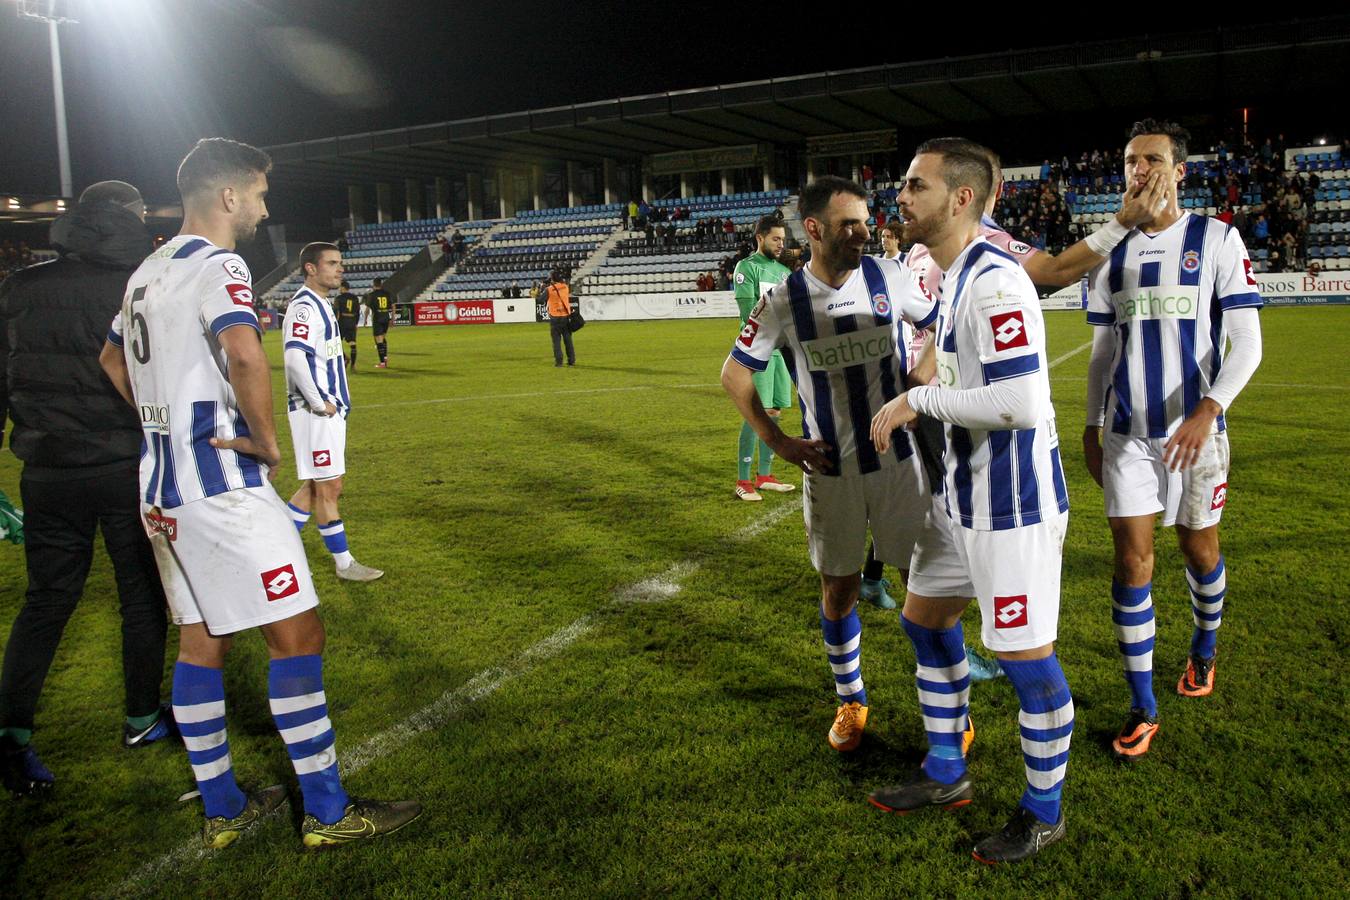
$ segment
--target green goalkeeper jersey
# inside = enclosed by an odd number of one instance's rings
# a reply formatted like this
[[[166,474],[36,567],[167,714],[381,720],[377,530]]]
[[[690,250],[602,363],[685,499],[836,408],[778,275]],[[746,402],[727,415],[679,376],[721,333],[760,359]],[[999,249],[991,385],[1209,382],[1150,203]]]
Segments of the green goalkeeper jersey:
[[[733,278],[735,299],[738,305],[742,327],[759,299],[768,291],[781,283],[791,274],[791,270],[776,260],[772,259],[759,251],[737,263]]]

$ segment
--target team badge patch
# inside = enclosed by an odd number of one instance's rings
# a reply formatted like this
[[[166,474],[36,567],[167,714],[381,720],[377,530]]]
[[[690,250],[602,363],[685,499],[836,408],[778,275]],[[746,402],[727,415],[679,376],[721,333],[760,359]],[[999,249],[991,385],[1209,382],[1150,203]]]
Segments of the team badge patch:
[[[1001,629],[1023,627],[1028,624],[1027,605],[1027,595],[1018,595],[1014,596],[994,597],[994,607],[995,629]]]
[[[285,598],[299,593],[298,580],[291,564],[287,564],[281,567],[261,573],[262,583],[269,602]]]
[[[249,271],[242,261],[238,260],[229,260],[222,263],[224,269],[231,280],[251,283],[251,279]]]
[[[329,451],[326,450],[312,451],[312,459],[314,467],[328,467],[331,463],[331,456]]]
[[[310,311],[308,305],[304,304],[298,304],[295,313],[295,317],[298,321],[307,322],[310,315]]]
[[[752,318],[748,318],[739,336],[737,341],[747,348],[751,346],[757,333],[760,324]]]
[[[873,294],[872,303],[874,311],[877,315],[884,316],[888,315],[890,311],[890,306],[889,301],[886,295],[882,293]]]
[[[176,541],[176,519],[152,512],[146,512],[145,516],[148,530],[152,534],[163,534],[171,542]]]
[[[1226,503],[1226,499],[1227,483],[1225,482],[1216,486],[1212,496],[1211,507],[1211,511],[1216,511],[1223,508]]]
[[[734,278],[736,284],[741,284],[745,283],[746,279],[744,273],[736,272]]]
[[[254,299],[254,294],[250,286],[243,284],[231,283],[226,285],[226,290],[234,304],[251,308],[253,307]]]
[[[309,336],[309,326],[306,324],[297,322],[292,324],[292,336],[304,340],[308,340]]]
[[[1027,331],[1021,310],[992,315],[989,319],[994,338],[994,347],[996,351],[1029,346]]]
[[[1010,241],[1007,248],[1009,252],[1020,255],[1024,255],[1030,252],[1032,248],[1027,244],[1016,241]]]
[[[1188,250],[1183,255],[1181,265],[1183,270],[1189,273],[1193,273],[1199,270],[1201,265],[1200,254],[1195,250]]]

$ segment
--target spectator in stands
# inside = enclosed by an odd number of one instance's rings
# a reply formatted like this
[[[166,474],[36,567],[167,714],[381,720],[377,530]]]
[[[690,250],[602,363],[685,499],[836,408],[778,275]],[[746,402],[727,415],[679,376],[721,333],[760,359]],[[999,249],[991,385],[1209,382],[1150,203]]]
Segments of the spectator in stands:
[[[652,223],[650,221],[645,224],[644,231],[645,243],[649,246],[655,246],[655,229]]]
[[[559,272],[553,271],[549,276],[542,293],[546,302],[550,325],[550,332],[556,368],[563,365],[562,345],[566,346],[567,366],[575,366],[575,356],[570,319],[572,308],[570,298],[570,288]]]
[[[701,272],[696,281],[697,291],[705,292],[714,290],[716,282],[712,272]]]
[[[1252,238],[1258,245],[1264,247],[1269,238],[1269,224],[1264,213],[1258,213],[1252,227]]]
[[[438,242],[440,246],[442,255],[446,257],[448,260],[452,259],[453,247],[449,238],[442,233]]]
[[[870,165],[864,163],[861,169],[862,181],[867,190],[872,191],[874,182],[874,172]]]
[[[345,236],[340,236],[337,241],[336,244],[340,252],[345,254],[350,248]]]
[[[82,595],[99,529],[114,569],[120,602],[125,711],[122,744],[133,749],[176,734],[171,713],[160,703],[167,629],[166,606],[153,554],[142,523],[139,490],[142,431],[140,418],[103,375],[97,359],[110,323],[121,308],[128,277],[151,250],[143,200],[134,185],[111,180],[87,187],[74,209],[54,220],[50,238],[60,258],[19,272],[0,285],[0,432],[6,412],[13,416],[10,448],[21,461],[20,488],[25,512],[27,591],[6,645],[0,688],[0,776],[10,792],[28,794],[51,789],[55,779],[30,746],[39,696],[65,626]],[[127,348],[148,352],[143,336]]]
[[[510,288],[509,298],[514,299],[518,299],[522,297],[522,291],[518,283],[519,282],[513,282]]]
[[[729,216],[723,223],[724,238],[726,243],[733,244],[736,242],[737,236],[736,228],[731,218]]]
[[[465,252],[466,239],[460,229],[456,228],[451,237],[453,252],[452,264],[456,264],[464,258]]]

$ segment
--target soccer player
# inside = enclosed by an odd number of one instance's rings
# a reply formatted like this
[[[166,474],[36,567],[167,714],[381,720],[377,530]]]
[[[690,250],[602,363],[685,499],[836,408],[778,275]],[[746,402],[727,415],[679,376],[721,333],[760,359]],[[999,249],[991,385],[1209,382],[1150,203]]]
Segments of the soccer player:
[[[930,806],[953,808],[968,804],[974,795],[961,743],[968,718],[969,673],[960,618],[971,597],[978,598],[984,643],[997,654],[1018,696],[1027,787],[1017,810],[1002,832],[978,842],[973,855],[986,864],[1024,859],[1065,835],[1060,799],[1073,723],[1073,699],[1054,652],[1059,600],[1062,543],[1068,519],[1068,499],[1061,467],[1049,386],[1044,329],[1037,290],[1015,259],[980,236],[982,212],[993,187],[993,170],[982,147],[964,139],[944,137],[918,146],[899,199],[908,234],[922,242],[945,273],[935,343],[939,384],[915,387],[886,404],[871,422],[876,452],[887,453],[899,428],[923,414],[945,423],[945,489],[933,498],[914,551],[901,621],[916,653],[919,702],[929,747],[920,771],[908,784],[875,790],[869,800],[883,810],[906,813]]]
[[[798,208],[813,251],[809,264],[766,293],[754,306],[722,369],[722,384],[757,435],[779,455],[804,470],[804,513],[810,557],[821,578],[820,622],[839,703],[828,740],[841,753],[855,749],[862,739],[869,706],[860,667],[859,570],[870,526],[879,558],[898,566],[906,565],[930,497],[908,435],[898,432],[888,452],[877,452],[868,436],[873,411],[904,390],[907,354],[896,325],[902,317],[918,328],[930,327],[938,309],[916,276],[897,263],[862,255],[869,236],[866,194],[855,182],[824,176],[802,191]],[[803,438],[789,437],[766,411],[751,374],[767,370],[779,349],[796,383],[803,413]]]
[[[373,288],[366,296],[364,302],[371,311],[372,317],[372,329],[379,360],[375,368],[387,368],[387,334],[394,311],[394,300],[388,291],[383,288],[383,278],[374,278]]]
[[[900,249],[903,242],[903,226],[901,222],[892,220],[879,227],[883,251],[880,258],[890,260],[905,261],[905,256]]]
[[[737,263],[733,274],[734,292],[743,329],[752,309],[766,293],[788,277],[791,270],[780,261],[786,238],[783,222],[771,214],[758,219],[755,232],[756,252]],[[742,421],[738,444],[738,467],[735,495],[745,501],[761,501],[763,496],[758,491],[789,492],[796,486],[782,482],[771,474],[773,451],[765,441],[756,437],[755,431],[748,421]],[[752,380],[767,415],[777,419],[782,410],[791,406],[792,383],[781,353],[775,350],[767,367],[761,372],[753,372]],[[749,477],[757,443],[759,458],[757,474],[753,483]]]
[[[325,545],[334,558],[338,578],[367,583],[382,577],[384,571],[361,565],[352,555],[338,507],[345,471],[346,418],[350,411],[350,399],[339,336],[339,322],[325,297],[342,283],[343,266],[340,252],[334,244],[317,242],[306,245],[299,256],[306,281],[290,301],[282,325],[289,422],[297,469],[302,485],[289,500],[288,507],[297,531],[302,531],[312,512]]]
[[[337,318],[338,330],[342,341],[347,344],[348,350],[347,366],[355,372],[357,355],[357,329],[360,312],[360,300],[350,291],[348,282],[344,280],[341,283],[341,291],[333,301],[333,308]]]
[[[139,412],[147,448],[140,465],[142,511],[174,622],[180,626],[179,653],[173,676],[173,708],[205,807],[204,844],[224,848],[286,799],[281,784],[245,793],[236,781],[227,742],[222,667],[236,631],[259,627],[270,655],[268,694],[272,713],[297,774],[304,802],[303,845],[310,849],[391,832],[420,815],[419,803],[357,800],[347,795],[340,779],[322,677],[324,631],[303,546],[270,482],[281,459],[273,420],[269,364],[262,347],[249,270],[233,248],[252,237],[266,214],[268,155],[245,144],[216,138],[199,141],[179,166],[178,181],[185,211],[182,232],[148,257],[133,274],[99,359],[114,386]]]
[[[1099,265],[1134,225],[1151,217],[1163,200],[1165,188],[1162,178],[1151,178],[1126,188],[1121,199],[1121,207],[1113,219],[1093,234],[1055,256],[1017,240],[997,224],[992,215],[1003,188],[1001,161],[997,153],[982,146],[993,172],[994,188],[985,204],[979,234],[997,248],[1012,256],[1024,269],[1034,284],[1065,288]],[[940,293],[944,272],[924,243],[908,232],[907,237],[914,243],[906,258],[906,264],[923,275],[926,286]],[[914,437],[926,466],[939,468],[942,452],[940,429],[933,429],[927,418],[921,417]],[[1004,674],[999,662],[966,647],[972,681],[992,680]],[[919,347],[914,347],[914,355],[920,355]]]
[[[1146,754],[1159,727],[1156,701],[1152,688],[1154,526],[1161,511],[1164,526],[1175,526],[1191,595],[1194,627],[1188,661],[1176,688],[1180,696],[1203,697],[1214,689],[1216,640],[1226,592],[1226,572],[1217,529],[1227,498],[1229,450],[1224,414],[1261,362],[1261,339],[1258,310],[1263,305],[1239,231],[1222,222],[1180,210],[1176,187],[1185,178],[1188,132],[1172,123],[1146,119],[1133,125],[1124,158],[1125,177],[1132,187],[1159,177],[1166,187],[1165,206],[1118,245],[1092,279],[1087,318],[1096,327],[1089,372],[1084,450],[1089,472],[1102,488],[1115,551],[1111,614],[1132,697],[1130,714],[1112,746],[1117,759],[1133,761]]]

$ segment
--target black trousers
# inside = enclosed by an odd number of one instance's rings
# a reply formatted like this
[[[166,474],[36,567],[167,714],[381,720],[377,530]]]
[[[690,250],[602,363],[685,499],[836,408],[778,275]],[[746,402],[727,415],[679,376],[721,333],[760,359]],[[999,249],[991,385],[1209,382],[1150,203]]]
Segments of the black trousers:
[[[563,360],[561,343],[565,343],[568,364],[575,364],[575,354],[569,317],[562,317],[550,316],[550,330],[555,364],[561,365]]]
[[[137,468],[134,464],[110,474],[82,478],[79,469],[60,481],[36,480],[26,469],[21,479],[28,585],[25,601],[12,626],[0,675],[0,727],[33,728],[35,712],[44,682],[66,624],[79,601],[92,560],[95,534],[100,525],[105,545],[113,564],[122,615],[122,661],[127,716],[150,716],[158,708],[164,668],[167,627],[166,604],[153,554],[140,520]]]

